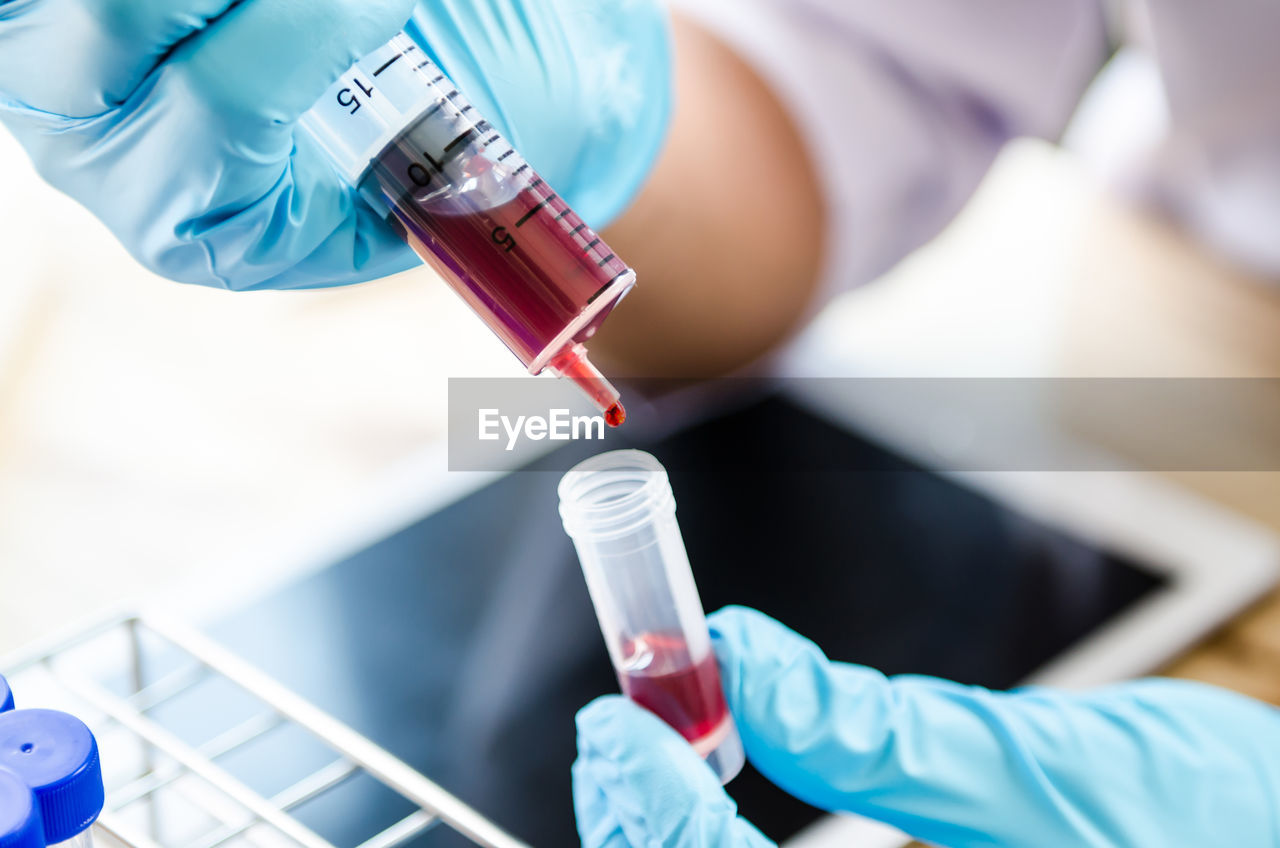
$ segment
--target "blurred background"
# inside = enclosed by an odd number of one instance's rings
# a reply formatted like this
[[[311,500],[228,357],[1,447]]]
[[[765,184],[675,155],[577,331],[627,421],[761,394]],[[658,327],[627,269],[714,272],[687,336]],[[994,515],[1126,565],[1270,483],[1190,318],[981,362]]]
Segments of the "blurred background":
[[[0,131],[0,389],[0,651],[110,605],[164,597],[200,575],[228,574],[245,555],[304,532],[329,505],[349,502],[353,489],[443,436],[447,375],[519,375],[523,370],[451,292],[424,270],[348,290],[243,295],[173,284],[144,271],[90,214],[40,181],[17,143]]]
[[[233,596],[283,578],[262,565],[263,553],[304,537],[366,487],[442,442],[448,376],[518,376],[522,368],[448,290],[425,269],[342,291],[235,294],[172,284],[143,271],[92,216],[42,183],[17,144],[0,130],[0,604],[0,652],[113,605],[145,605],[217,587]],[[1094,89],[1062,148],[1031,142],[1015,144],[1005,153],[973,203],[947,232],[880,282],[833,302],[798,345],[846,346],[879,363],[885,374],[925,376],[1280,376],[1280,290],[1234,267],[1131,201],[1117,187],[1130,164],[1159,138],[1163,119],[1157,75],[1141,52],[1120,54]],[[1280,526],[1280,478],[1271,473],[1181,474],[1178,479],[1255,518]],[[1232,649],[1192,673],[1242,688],[1274,687],[1238,670]],[[1248,648],[1280,663],[1280,616],[1254,621]],[[1109,424],[1105,436],[1114,450],[1142,437]],[[1077,410],[1082,428],[1090,429],[1089,410]]]

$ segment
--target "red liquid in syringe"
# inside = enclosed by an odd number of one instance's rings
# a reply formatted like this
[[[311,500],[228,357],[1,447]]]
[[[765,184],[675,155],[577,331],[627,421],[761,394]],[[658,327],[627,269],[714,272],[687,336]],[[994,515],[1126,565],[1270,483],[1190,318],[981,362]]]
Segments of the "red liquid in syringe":
[[[531,371],[538,372],[576,344],[589,339],[635,280],[629,268],[585,222],[521,159],[497,140],[490,150],[486,133],[464,133],[451,153],[430,154],[432,124],[427,119],[410,129],[379,154],[369,176],[377,185],[361,187],[386,198],[395,212],[391,221],[414,250],[443,277]],[[577,375],[565,375],[582,385]]]
[[[679,635],[657,633],[643,635],[630,640],[623,646],[628,661],[618,672],[621,688],[629,698],[659,716],[691,743],[703,740],[723,725],[728,715],[717,663],[713,652],[694,663],[685,642]]]

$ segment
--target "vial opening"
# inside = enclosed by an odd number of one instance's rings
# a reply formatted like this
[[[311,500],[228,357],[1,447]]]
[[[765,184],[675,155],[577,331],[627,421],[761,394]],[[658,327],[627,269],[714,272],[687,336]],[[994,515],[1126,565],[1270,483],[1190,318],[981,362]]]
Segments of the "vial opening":
[[[651,454],[635,450],[623,450],[602,454],[581,463],[565,475],[559,486],[560,510],[566,530],[571,536],[612,537],[630,532],[658,515],[673,513],[675,506],[668,477],[662,465]]]

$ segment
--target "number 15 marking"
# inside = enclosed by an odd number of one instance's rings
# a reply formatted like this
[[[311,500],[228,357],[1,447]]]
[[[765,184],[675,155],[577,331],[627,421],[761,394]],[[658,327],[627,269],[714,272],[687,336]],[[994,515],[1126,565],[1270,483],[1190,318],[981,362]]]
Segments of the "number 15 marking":
[[[354,115],[361,109],[363,103],[359,95],[352,88],[348,87],[338,92],[337,101],[340,106],[350,109],[349,114]],[[366,99],[372,99],[375,90],[363,82],[356,76],[353,81],[356,88],[365,95]]]

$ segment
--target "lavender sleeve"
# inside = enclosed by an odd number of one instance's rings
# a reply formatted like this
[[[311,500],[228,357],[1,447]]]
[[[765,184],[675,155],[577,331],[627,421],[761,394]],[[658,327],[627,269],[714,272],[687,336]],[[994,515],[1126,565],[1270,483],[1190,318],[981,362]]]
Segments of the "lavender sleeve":
[[[1016,136],[1055,137],[1063,129],[1084,90],[1105,59],[1108,37],[1097,0],[971,0],[962,4],[949,0],[670,0],[674,9],[709,29],[751,63],[785,103],[805,137],[825,190],[829,227],[824,290],[828,296],[873,279],[939,232],[967,201],[1003,145]]]

